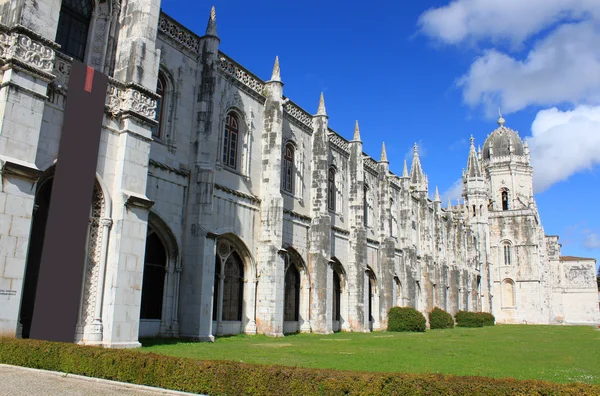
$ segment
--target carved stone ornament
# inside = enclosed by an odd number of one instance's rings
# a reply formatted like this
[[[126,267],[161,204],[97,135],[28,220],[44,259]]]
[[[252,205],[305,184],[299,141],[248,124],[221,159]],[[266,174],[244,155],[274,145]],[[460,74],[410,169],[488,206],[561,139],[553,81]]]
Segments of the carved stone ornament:
[[[14,31],[10,32],[0,27],[0,61],[5,62],[12,62],[16,61],[36,71],[51,74],[54,68],[55,52],[52,48],[44,44],[40,41],[33,39],[28,35],[21,32]]]
[[[156,114],[157,101],[146,94],[132,87],[120,87],[113,83],[109,83],[106,101],[106,106],[109,112],[115,117],[121,114],[131,112],[138,114],[150,120],[155,120]]]

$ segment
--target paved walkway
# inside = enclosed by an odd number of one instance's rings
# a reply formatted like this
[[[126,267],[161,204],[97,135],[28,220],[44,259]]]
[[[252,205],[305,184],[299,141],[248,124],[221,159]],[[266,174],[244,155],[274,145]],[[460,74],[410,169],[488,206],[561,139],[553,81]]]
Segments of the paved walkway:
[[[47,371],[0,364],[0,396],[96,396],[133,395],[146,396],[169,395],[193,395],[190,393],[177,392],[162,389],[104,380],[57,372]]]

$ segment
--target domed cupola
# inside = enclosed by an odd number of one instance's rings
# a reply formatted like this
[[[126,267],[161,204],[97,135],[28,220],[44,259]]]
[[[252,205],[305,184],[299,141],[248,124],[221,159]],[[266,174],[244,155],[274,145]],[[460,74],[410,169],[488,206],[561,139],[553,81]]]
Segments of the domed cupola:
[[[482,155],[483,160],[490,160],[491,157],[506,157],[511,154],[519,156],[523,156],[525,154],[522,140],[517,133],[504,125],[505,121],[501,115],[498,121],[499,127],[489,135],[484,145]]]

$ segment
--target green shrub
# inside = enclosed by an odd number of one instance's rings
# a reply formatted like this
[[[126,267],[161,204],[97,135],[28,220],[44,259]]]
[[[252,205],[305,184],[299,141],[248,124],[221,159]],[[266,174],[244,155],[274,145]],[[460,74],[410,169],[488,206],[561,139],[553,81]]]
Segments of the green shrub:
[[[480,395],[600,395],[600,386],[577,383],[562,384],[536,380],[518,380],[507,378],[500,379],[471,376],[460,376],[437,374],[416,374],[357,372],[278,366],[256,365],[238,362],[218,361],[205,361],[165,356],[137,351],[80,346],[75,344],[6,338],[0,340],[0,363],[68,373],[187,392],[214,395],[271,395],[275,394],[308,395]]]
[[[394,307],[390,309],[388,319],[388,331],[403,332],[403,331],[410,332],[425,332],[426,328],[426,319],[421,312],[411,307]]]
[[[495,324],[495,318],[491,313],[483,312],[478,312],[477,314],[481,317],[483,318],[483,326],[494,326]]]
[[[449,329],[454,328],[454,320],[451,314],[437,307],[435,307],[429,314],[430,329]]]
[[[458,311],[455,316],[457,327],[484,327],[484,318],[475,312]]]

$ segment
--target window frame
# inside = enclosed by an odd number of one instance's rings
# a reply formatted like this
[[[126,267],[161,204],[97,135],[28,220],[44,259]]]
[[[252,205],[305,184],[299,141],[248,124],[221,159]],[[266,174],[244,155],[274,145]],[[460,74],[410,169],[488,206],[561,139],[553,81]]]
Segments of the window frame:
[[[293,143],[289,142],[285,146],[283,152],[282,181],[282,190],[293,195],[294,195],[295,189],[294,176],[295,178],[295,147]],[[288,151],[290,154],[288,157]]]
[[[239,156],[240,152],[239,148],[240,134],[240,116],[233,110],[228,112],[225,118],[225,124],[222,135],[221,150],[221,163],[228,168],[237,171],[239,164]],[[229,125],[233,122],[229,121],[232,119],[236,126]]]

